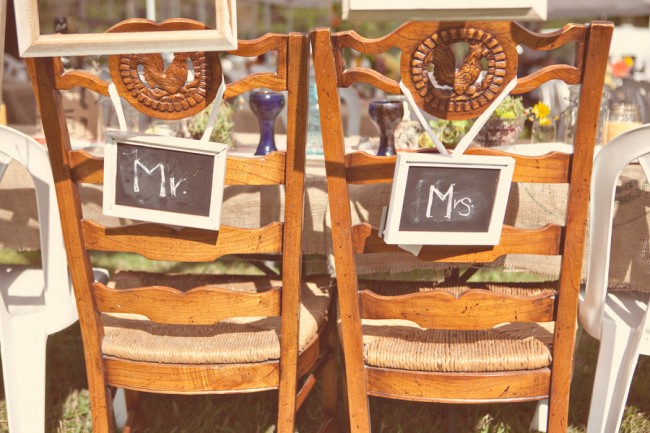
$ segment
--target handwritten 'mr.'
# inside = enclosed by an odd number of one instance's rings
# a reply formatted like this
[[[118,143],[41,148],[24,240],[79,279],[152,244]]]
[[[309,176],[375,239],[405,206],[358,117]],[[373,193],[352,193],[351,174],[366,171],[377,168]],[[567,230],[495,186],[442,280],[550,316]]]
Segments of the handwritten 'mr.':
[[[465,217],[470,216],[472,209],[472,200],[468,197],[464,197],[454,200],[454,189],[455,183],[451,183],[447,191],[443,195],[434,185],[430,185],[426,215],[427,218],[433,218],[432,209],[436,198],[443,202],[446,202],[446,211],[444,215],[445,219],[450,220],[452,217],[452,212],[461,204],[461,208],[457,210],[458,214]]]
[[[156,170],[160,170],[160,188],[159,197],[167,197],[166,185],[165,166],[161,161],[153,167],[149,168],[141,162],[137,155],[137,150],[135,150],[134,168],[133,166],[134,173],[133,192],[140,192],[140,187],[138,173],[140,168],[147,175],[151,176]],[[180,184],[187,180],[184,176],[177,182],[175,181],[175,177],[170,177],[169,181],[170,185],[170,192],[172,196],[176,196],[177,189]]]

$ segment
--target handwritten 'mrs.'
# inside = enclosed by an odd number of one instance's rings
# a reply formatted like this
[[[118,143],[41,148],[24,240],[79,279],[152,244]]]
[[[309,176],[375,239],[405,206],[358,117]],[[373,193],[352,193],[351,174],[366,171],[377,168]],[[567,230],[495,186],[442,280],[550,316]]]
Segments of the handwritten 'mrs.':
[[[134,173],[133,192],[140,192],[138,172],[140,168],[146,175],[150,176],[153,175],[154,171],[159,170],[160,174],[160,188],[159,197],[167,197],[166,185],[165,166],[161,161],[153,167],[149,168],[141,162],[137,155],[137,150],[135,151],[134,168]],[[175,177],[170,177],[169,181],[170,187],[170,192],[172,196],[176,196],[178,186],[186,180],[184,176],[176,183]]]
[[[463,197],[458,199],[454,199],[454,189],[455,183],[451,183],[447,191],[443,194],[433,185],[430,186],[426,214],[426,218],[433,218],[432,211],[435,203],[439,203],[435,200],[438,199],[444,204],[446,201],[446,210],[444,216],[444,218],[448,220],[452,219],[452,214],[454,210],[461,216],[466,217],[470,215],[472,210],[472,200],[468,197]],[[460,205],[460,209],[455,209]]]

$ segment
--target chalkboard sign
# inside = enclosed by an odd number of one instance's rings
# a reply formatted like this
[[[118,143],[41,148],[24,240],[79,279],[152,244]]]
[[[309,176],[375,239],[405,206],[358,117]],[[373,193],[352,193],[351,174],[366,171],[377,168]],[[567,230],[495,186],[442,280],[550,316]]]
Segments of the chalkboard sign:
[[[514,168],[514,159],[509,157],[477,156],[462,156],[450,157],[430,154],[402,153],[397,158],[393,187],[383,234],[385,242],[389,244],[422,245],[498,245]]]
[[[186,227],[192,227],[219,230],[220,212],[225,174],[226,145],[180,138],[112,131],[107,131],[104,166],[104,214],[114,216]]]

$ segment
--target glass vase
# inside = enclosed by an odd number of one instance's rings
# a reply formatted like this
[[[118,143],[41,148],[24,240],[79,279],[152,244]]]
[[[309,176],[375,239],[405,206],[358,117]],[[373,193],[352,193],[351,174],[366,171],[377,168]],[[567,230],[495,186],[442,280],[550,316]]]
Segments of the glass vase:
[[[555,122],[549,119],[545,119],[545,121],[540,122],[540,119],[534,119],[531,130],[531,143],[547,143],[556,141],[556,126]]]
[[[260,138],[258,146],[254,155],[264,155],[277,150],[275,142],[274,125],[277,117],[284,106],[284,96],[280,93],[275,92],[268,90],[257,90],[250,93],[249,100],[249,104],[253,112],[258,118],[260,130]]]
[[[372,101],[369,105],[369,114],[371,118],[379,128],[380,132],[380,141],[377,156],[388,156],[396,154],[395,145],[395,129],[401,121],[404,114],[403,104],[401,101],[389,100]]]

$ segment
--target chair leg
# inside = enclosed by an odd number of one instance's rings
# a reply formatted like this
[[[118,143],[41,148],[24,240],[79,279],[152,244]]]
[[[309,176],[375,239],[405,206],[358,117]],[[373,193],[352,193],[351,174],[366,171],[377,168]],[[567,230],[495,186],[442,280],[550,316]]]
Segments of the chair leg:
[[[546,432],[548,427],[548,399],[539,400],[534,415],[529,428],[532,431]]]
[[[2,340],[0,345],[9,428],[10,433],[42,433],[45,429],[45,402],[46,350],[47,337],[42,317],[35,315],[26,315],[14,317],[2,317]]]
[[[587,427],[587,433],[604,433],[619,431],[628,394],[639,354],[639,331],[625,326],[618,326],[612,321],[604,320],[601,335],[601,339],[597,366]]]
[[[339,418],[338,373],[338,347],[336,322],[332,320],[328,325],[329,329],[328,342],[327,346],[331,355],[324,366],[321,375],[322,381],[323,409],[324,417],[332,420],[323,426],[322,432],[336,432],[340,431]]]

